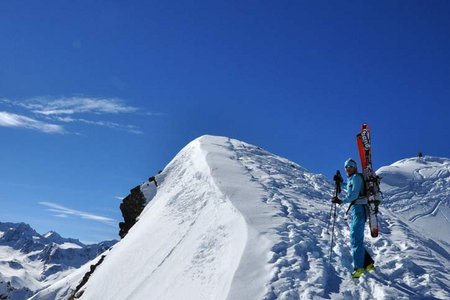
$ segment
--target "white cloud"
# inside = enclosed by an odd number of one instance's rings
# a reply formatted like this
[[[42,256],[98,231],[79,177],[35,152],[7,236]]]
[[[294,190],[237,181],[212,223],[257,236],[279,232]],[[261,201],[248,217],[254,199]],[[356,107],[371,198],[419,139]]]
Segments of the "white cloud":
[[[118,123],[114,122],[104,121],[96,121],[88,120],[80,118],[64,117],[56,117],[55,120],[67,123],[78,122],[91,125],[101,126],[114,129],[122,129],[130,132],[136,134],[143,134],[143,133],[137,126],[131,125],[122,125]]]
[[[33,114],[35,119],[23,116],[20,116],[27,119],[27,123],[23,118],[21,124],[28,124],[27,128],[42,128],[41,131],[46,132],[64,132],[62,125],[49,124],[49,122],[54,123],[80,123],[97,126],[126,131],[135,134],[143,134],[142,130],[138,127],[133,125],[120,124],[116,122],[104,120],[97,120],[95,116],[104,115],[135,114],[156,117],[163,116],[163,113],[153,112],[148,112],[139,108],[128,105],[123,100],[116,98],[73,97],[62,97],[58,98],[42,97],[38,97],[25,100],[17,101],[4,98],[0,98],[0,104],[11,107],[15,107],[28,112],[28,114]],[[11,112],[6,114],[13,115]],[[4,124],[10,124],[5,121]],[[19,121],[19,117],[15,118]],[[6,120],[8,118],[2,117]],[[14,127],[10,125],[7,127]]]
[[[40,202],[38,203],[49,208],[46,210],[53,212],[55,217],[62,217],[67,218],[65,217],[72,216],[77,217],[88,220],[100,222],[109,225],[115,226],[118,222],[115,220],[110,218],[89,213],[65,207],[58,204],[53,203],[49,202]]]
[[[64,218],[68,218],[69,216],[65,214],[57,214],[53,216],[56,216],[54,217]]]
[[[28,129],[37,130],[46,133],[65,133],[64,127],[59,125],[47,123],[21,115],[16,114],[3,111],[0,114],[0,126],[7,127],[11,127],[24,128]]]
[[[69,98],[62,98],[53,100],[40,98],[28,100],[22,103],[22,106],[38,114],[47,115],[68,115],[84,113],[99,114],[108,114],[131,113],[138,112],[138,108],[126,105],[123,100],[112,98],[99,98],[77,97],[71,97]]]

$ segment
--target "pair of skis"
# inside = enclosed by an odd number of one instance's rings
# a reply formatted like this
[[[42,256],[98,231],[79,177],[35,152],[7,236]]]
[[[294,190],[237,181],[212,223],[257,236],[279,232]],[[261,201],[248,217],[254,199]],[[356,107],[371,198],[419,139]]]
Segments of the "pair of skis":
[[[378,207],[381,202],[382,196],[379,185],[380,183],[380,177],[376,175],[372,165],[372,155],[370,133],[370,129],[368,124],[364,123],[361,126],[361,131],[356,136],[359,155],[361,160],[362,172],[364,177],[367,193],[369,212],[369,224],[371,236],[375,238],[379,235],[378,218]]]

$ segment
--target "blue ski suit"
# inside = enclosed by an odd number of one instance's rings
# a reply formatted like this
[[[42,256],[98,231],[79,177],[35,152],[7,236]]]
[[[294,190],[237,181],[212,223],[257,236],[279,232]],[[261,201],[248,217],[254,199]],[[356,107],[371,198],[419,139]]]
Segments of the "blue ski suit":
[[[364,233],[366,218],[366,205],[362,204],[354,204],[351,208],[351,212],[352,218],[350,226],[350,238],[354,269],[365,268],[369,264],[373,262],[366,250],[364,246]],[[343,203],[350,203],[360,197],[360,196],[364,191],[364,184],[362,176],[356,172],[348,178],[348,182],[342,184],[342,188],[346,191],[346,197],[342,199]]]

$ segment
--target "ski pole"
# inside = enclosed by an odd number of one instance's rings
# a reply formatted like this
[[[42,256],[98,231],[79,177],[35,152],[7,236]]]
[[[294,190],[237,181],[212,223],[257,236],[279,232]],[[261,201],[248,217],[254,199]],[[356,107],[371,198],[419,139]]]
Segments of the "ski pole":
[[[336,198],[341,191],[341,187],[340,184],[341,184],[343,180],[339,170],[337,170],[336,175],[334,175],[333,179],[335,182],[335,195],[334,195]],[[332,217],[333,204],[332,202],[330,209],[329,217],[327,221],[327,234],[329,234],[329,229],[331,217]]]
[[[334,206],[333,223],[331,237],[330,250],[330,254],[329,259],[331,263],[333,245],[334,243],[334,231],[336,219],[337,212],[337,208],[336,203],[332,203],[332,206],[330,212],[330,220],[331,218],[331,214]],[[341,184],[343,180],[339,170],[337,170],[336,175],[332,178],[335,182],[335,198],[337,198],[341,191]],[[328,232],[329,225],[328,224],[327,231]]]
[[[332,202],[330,209],[329,217],[327,221],[327,234],[329,234],[330,221],[331,221],[333,207],[333,203]]]
[[[334,210],[333,223],[331,236],[330,251],[329,261],[331,262],[332,254],[333,245],[334,241],[334,231],[336,218],[336,214],[337,208],[335,202],[334,205]]]

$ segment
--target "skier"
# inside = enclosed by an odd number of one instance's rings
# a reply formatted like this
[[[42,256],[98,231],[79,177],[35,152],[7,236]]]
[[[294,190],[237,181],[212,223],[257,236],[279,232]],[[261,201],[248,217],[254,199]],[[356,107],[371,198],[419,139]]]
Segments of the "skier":
[[[365,224],[367,217],[367,199],[365,196],[365,186],[362,174],[357,173],[357,162],[351,158],[346,161],[344,166],[348,180],[346,184],[342,182],[342,187],[346,192],[346,197],[342,200],[337,197],[332,198],[332,202],[337,204],[350,203],[352,218],[350,226],[350,238],[353,260],[354,271],[351,276],[354,278],[359,278],[364,272],[375,270],[374,261],[368,253],[364,246],[364,234]]]

